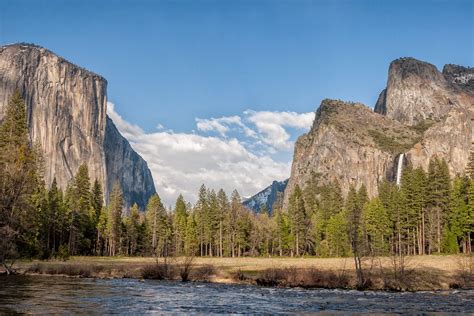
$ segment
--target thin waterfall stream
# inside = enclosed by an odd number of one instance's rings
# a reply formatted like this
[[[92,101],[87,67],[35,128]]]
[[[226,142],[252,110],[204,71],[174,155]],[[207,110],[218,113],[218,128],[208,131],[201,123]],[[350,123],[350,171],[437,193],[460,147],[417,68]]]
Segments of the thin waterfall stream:
[[[401,181],[401,177],[402,173],[403,165],[404,154],[402,153],[401,153],[398,158],[397,172],[396,179],[396,184],[399,188],[400,187]]]

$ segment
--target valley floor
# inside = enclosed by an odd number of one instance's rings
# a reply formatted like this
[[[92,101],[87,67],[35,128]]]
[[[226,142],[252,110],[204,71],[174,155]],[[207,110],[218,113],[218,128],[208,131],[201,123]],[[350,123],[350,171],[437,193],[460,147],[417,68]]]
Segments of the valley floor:
[[[294,286],[312,288],[316,287],[329,288],[356,288],[356,275],[352,258],[280,258],[246,257],[238,258],[194,257],[190,265],[190,258],[165,258],[139,257],[72,257],[67,261],[21,261],[15,264],[18,273],[30,275],[60,275],[76,277],[110,278],[165,279],[181,280],[183,276],[192,281],[205,281],[223,283],[246,283],[270,286]],[[473,288],[474,272],[474,256],[455,255],[447,256],[427,256],[405,257],[403,263],[390,257],[368,258],[363,261],[366,283],[363,289],[408,291],[429,290],[443,290],[453,288]]]

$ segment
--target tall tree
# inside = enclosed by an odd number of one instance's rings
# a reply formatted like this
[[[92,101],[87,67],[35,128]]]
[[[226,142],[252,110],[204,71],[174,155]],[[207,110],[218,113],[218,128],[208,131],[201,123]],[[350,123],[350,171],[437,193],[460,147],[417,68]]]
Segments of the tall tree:
[[[173,220],[174,228],[175,250],[176,255],[180,255],[183,254],[184,250],[186,236],[187,218],[186,204],[184,198],[180,193],[176,201],[174,213],[174,222]]]
[[[169,238],[171,237],[171,232],[169,220],[160,198],[157,194],[152,195],[148,202],[146,210],[146,219],[148,236],[151,247],[152,254],[159,257],[168,255]]]
[[[427,205],[428,215],[429,237],[429,243],[428,247],[430,253],[434,251],[441,252],[441,241],[443,233],[445,218],[449,208],[450,196],[450,179],[448,167],[445,161],[439,158],[435,158],[429,162],[427,193],[428,201]]]
[[[228,213],[229,209],[229,202],[226,194],[224,190],[220,189],[218,192],[217,196],[218,204],[217,214],[218,228],[218,237],[215,239],[218,240],[218,254],[221,258],[224,254],[224,229],[225,219]]]
[[[389,249],[389,244],[388,239],[391,235],[391,226],[390,219],[387,212],[379,198],[374,198],[367,203],[363,208],[362,219],[364,230],[367,236],[368,251],[373,255],[382,255],[387,253]]]
[[[126,233],[125,240],[125,253],[132,256],[135,255],[137,250],[139,241],[140,225],[140,217],[138,205],[136,203],[131,207],[129,215],[125,218],[124,225]]]
[[[290,219],[291,227],[291,233],[293,237],[294,244],[293,248],[297,256],[304,253],[304,241],[309,225],[309,219],[307,215],[301,189],[297,184],[289,200],[289,206],[288,211]]]
[[[26,249],[31,249],[31,242],[29,234],[35,224],[31,219],[35,218],[34,213],[34,208],[31,204],[30,196],[34,191],[38,183],[38,167],[35,153],[30,144],[26,111],[26,106],[19,92],[15,90],[4,111],[4,116],[0,126],[0,264],[7,268],[6,261],[17,256]]]
[[[361,259],[364,254],[364,248],[361,229],[361,224],[362,210],[367,198],[367,192],[365,186],[362,186],[357,193],[356,189],[351,185],[347,198],[346,207],[348,214],[348,232],[355,264],[357,274],[358,284],[360,287],[364,286],[365,281],[361,263]]]
[[[110,203],[108,207],[107,225],[108,245],[108,252],[110,256],[114,256],[118,254],[120,245],[121,227],[122,220],[121,217],[124,204],[123,199],[123,194],[119,183],[115,182],[112,192],[110,196]]]

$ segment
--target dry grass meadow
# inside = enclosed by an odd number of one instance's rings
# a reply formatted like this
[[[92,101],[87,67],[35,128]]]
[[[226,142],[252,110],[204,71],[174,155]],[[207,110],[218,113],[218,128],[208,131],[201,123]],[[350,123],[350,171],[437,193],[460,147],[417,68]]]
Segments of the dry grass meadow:
[[[279,258],[248,257],[234,258],[201,257],[191,258],[178,258],[126,257],[72,257],[67,261],[21,261],[16,264],[17,272],[32,275],[40,274],[47,275],[60,275],[77,277],[120,278],[182,279],[183,271],[190,272],[188,280],[228,283],[246,283],[275,286],[325,287],[330,288],[354,288],[355,275],[353,258]],[[435,290],[462,287],[472,288],[474,264],[473,256],[452,255],[448,256],[432,256],[422,256],[406,257],[402,267],[391,257],[367,258],[363,261],[365,273],[370,282],[366,288],[370,289],[407,290]]]

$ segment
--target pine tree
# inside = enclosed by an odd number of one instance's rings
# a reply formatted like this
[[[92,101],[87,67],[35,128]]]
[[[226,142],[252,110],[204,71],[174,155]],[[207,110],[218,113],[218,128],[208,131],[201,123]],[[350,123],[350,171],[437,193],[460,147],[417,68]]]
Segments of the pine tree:
[[[50,240],[48,249],[49,248],[53,254],[58,250],[59,246],[58,241],[59,241],[58,230],[60,218],[61,214],[62,200],[60,193],[60,191],[57,186],[56,178],[54,178],[50,188],[47,195],[48,211],[50,218],[49,238]]]
[[[38,184],[39,170],[35,152],[30,145],[26,106],[19,92],[15,91],[4,110],[4,116],[0,126],[0,262],[9,273],[6,261],[21,254],[31,255],[31,253],[25,253],[24,249],[31,249],[32,245],[31,234],[35,229],[36,222],[31,220],[35,218],[34,209],[29,196],[35,191]]]
[[[464,252],[467,252],[468,246],[467,247],[468,236],[470,233],[469,194],[469,188],[470,182],[469,178],[456,176],[454,180],[451,195],[450,206],[446,218],[446,224],[444,230],[442,247],[443,253],[458,253],[460,248],[459,241]]]
[[[108,246],[108,250],[109,256],[114,256],[119,253],[120,243],[122,217],[122,212],[124,204],[122,191],[119,183],[115,183],[112,192],[110,196],[110,203],[108,207],[107,224]]]
[[[218,237],[215,239],[218,240],[218,255],[223,258],[224,252],[224,242],[225,220],[229,210],[229,202],[226,194],[223,189],[220,189],[217,194],[218,204],[217,220],[218,222]]]
[[[239,194],[235,189],[232,194],[231,199],[230,209],[225,219],[225,223],[227,252],[229,256],[236,257],[237,237],[237,223],[242,206],[241,203],[241,199]]]
[[[132,256],[135,255],[138,247],[140,227],[140,217],[138,205],[136,203],[130,208],[130,213],[125,219],[124,223],[126,234],[125,238],[126,242],[125,247],[126,250],[125,253]]]
[[[382,255],[387,253],[389,249],[388,239],[391,234],[391,223],[387,212],[379,198],[374,198],[365,205],[362,215],[362,219],[364,230],[367,235],[367,241],[370,253],[373,255]]]
[[[294,243],[293,248],[297,256],[299,256],[301,252],[304,252],[304,243],[306,235],[308,231],[309,225],[309,219],[307,215],[301,189],[297,184],[289,200],[289,205],[288,212],[290,220],[291,226],[291,232],[293,239]]]
[[[437,158],[430,161],[428,175],[427,195],[428,197],[427,205],[428,213],[429,239],[429,251],[430,253],[435,250],[439,253],[441,252],[441,241],[443,232],[445,217],[449,207],[450,193],[450,179],[448,167],[445,161]]]
[[[168,251],[169,239],[171,236],[171,229],[168,217],[159,197],[158,194],[154,194],[149,200],[147,206],[146,211],[147,233],[152,254],[159,257],[168,255]]]
[[[207,211],[205,214],[205,238],[207,251],[207,255],[212,257],[215,253],[214,249],[215,245],[215,238],[218,228],[218,206],[219,208],[217,195],[214,190],[209,190],[207,196]]]
[[[101,185],[100,184],[97,179],[94,182],[91,192],[91,206],[94,212],[95,222],[96,223],[97,223],[100,215],[103,204],[104,199]]]
[[[195,255],[197,251],[198,241],[196,227],[196,223],[194,219],[194,217],[192,213],[191,213],[187,215],[186,226],[185,243],[184,248],[186,256],[193,256]]]
[[[362,268],[361,264],[361,260],[364,252],[361,235],[361,222],[362,208],[364,203],[367,198],[365,187],[361,187],[358,193],[352,185],[349,190],[347,199],[346,203],[346,207],[348,214],[348,233],[354,259],[358,282],[358,286],[362,287],[365,282]]]
[[[102,208],[100,212],[99,218],[96,227],[97,233],[96,248],[95,253],[98,255],[104,255],[106,248],[109,243],[108,240],[109,240],[108,231],[107,226],[108,228],[108,209],[104,208]]]
[[[186,235],[187,221],[186,223],[187,217],[186,204],[184,198],[180,193],[176,201],[174,213],[174,222],[173,220],[174,228],[175,248],[175,252],[177,256],[181,255],[184,251]]]
[[[199,243],[200,251],[200,255],[203,256],[207,253],[206,248],[207,244],[206,239],[207,218],[209,209],[208,200],[208,194],[207,189],[204,184],[199,188],[198,200],[195,207],[195,219],[197,227],[197,231]]]
[[[96,230],[96,211],[93,209],[92,202],[91,188],[87,165],[83,164],[79,168],[71,184],[71,189],[68,196],[68,204],[71,216],[69,232],[69,250],[71,254],[89,254],[93,253],[97,233]]]
[[[321,256],[344,257],[350,255],[351,251],[351,245],[347,234],[348,228],[348,223],[347,221],[348,217],[346,211],[340,211],[340,212],[330,217],[328,221],[327,228],[327,234],[326,238],[322,244],[321,250],[320,252]]]

